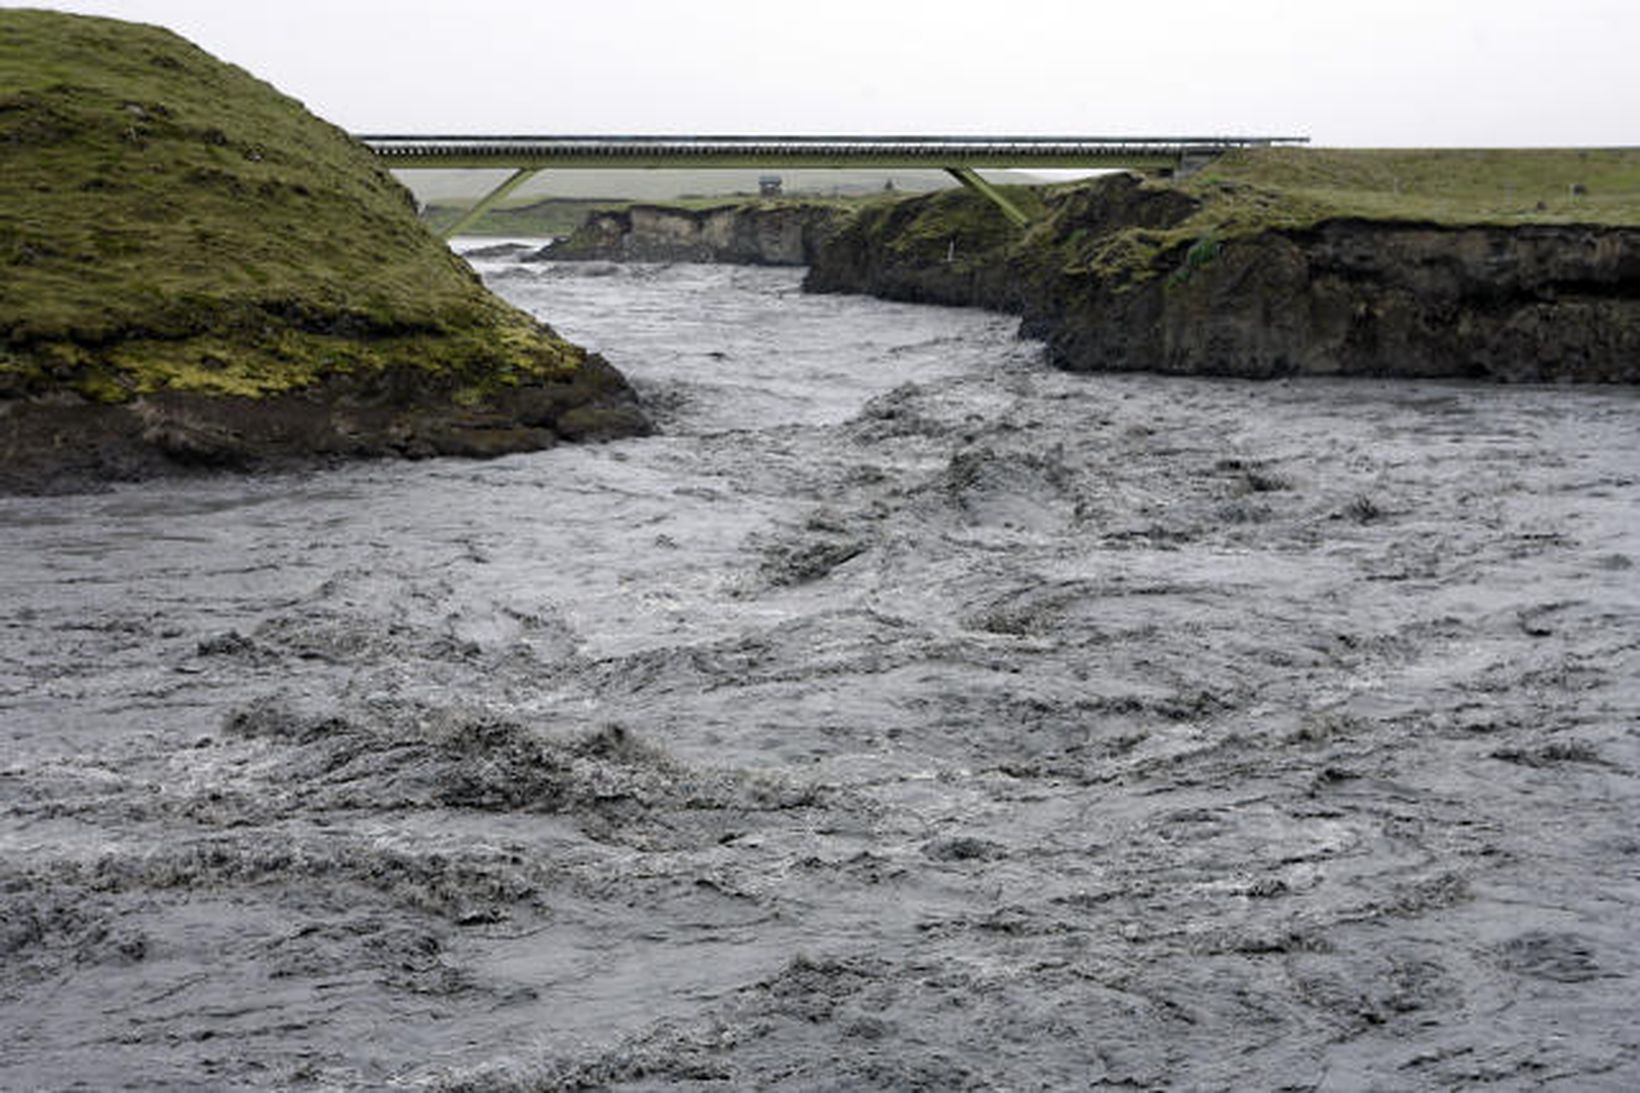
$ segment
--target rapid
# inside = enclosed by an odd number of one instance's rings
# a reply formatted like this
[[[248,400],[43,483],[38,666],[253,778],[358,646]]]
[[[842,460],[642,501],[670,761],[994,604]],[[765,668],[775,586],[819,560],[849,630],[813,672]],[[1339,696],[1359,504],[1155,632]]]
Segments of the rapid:
[[[1640,410],[1632,390],[1308,379],[1268,382],[1054,372],[1004,316],[801,292],[801,270],[525,262],[503,253],[472,258],[491,287],[607,357],[642,393],[657,436],[483,461],[376,462],[299,473],[166,479],[73,496],[0,498],[0,1029],[0,1088],[28,1088],[1396,1088],[1640,1087],[1640,580]]]

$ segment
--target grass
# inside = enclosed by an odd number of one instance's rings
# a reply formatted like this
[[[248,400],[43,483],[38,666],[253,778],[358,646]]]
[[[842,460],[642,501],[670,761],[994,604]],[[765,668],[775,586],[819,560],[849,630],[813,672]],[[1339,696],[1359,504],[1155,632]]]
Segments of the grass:
[[[410,368],[470,383],[511,383],[531,374],[563,376],[585,356],[482,289],[470,271],[416,220],[413,198],[365,150],[268,85],[160,28],[41,11],[0,10],[0,391],[41,391],[67,386],[90,398],[116,400],[163,388],[251,395],[305,386],[331,374]]]
[[[1166,273],[1172,286],[1182,286],[1229,241],[1271,230],[1304,230],[1330,220],[1349,219],[1455,227],[1576,224],[1640,227],[1640,149],[1420,150],[1361,150],[1270,148],[1231,152],[1189,179],[1148,182],[1151,193],[1170,191],[1194,203],[1194,209],[1165,226],[1091,230],[1079,220],[1075,201],[1049,201],[1050,211],[1015,247],[1028,254],[1054,253],[1067,274],[1096,274],[1123,291]],[[1089,184],[1072,183],[1047,192],[1064,198]]]
[[[1215,216],[1228,219],[1241,215],[1256,225],[1273,219],[1302,223],[1335,216],[1448,224],[1580,223],[1640,226],[1640,149],[1353,150],[1274,148],[1232,152],[1180,186],[1205,201]]]
[[[891,255],[920,264],[943,263],[956,272],[985,265],[1018,241],[1020,233],[992,202],[962,187],[909,198],[881,195],[857,203],[852,220],[854,230],[886,238]],[[1028,217],[1041,221],[1047,209],[1041,187],[1003,186],[998,188]]]
[[[1032,219],[1026,231],[1017,231],[986,201],[966,191],[953,190],[864,205],[840,233],[844,244],[868,252],[878,246],[894,265],[952,271],[1006,270],[1015,296],[1032,296],[1066,283],[1124,294],[1161,278],[1168,289],[1184,289],[1238,239],[1274,230],[1303,231],[1337,219],[1443,226],[1587,225],[1593,227],[1640,227],[1640,149],[1426,150],[1354,150],[1271,148],[1232,152],[1185,179],[1148,179],[1140,186],[1108,178],[1006,190]]]

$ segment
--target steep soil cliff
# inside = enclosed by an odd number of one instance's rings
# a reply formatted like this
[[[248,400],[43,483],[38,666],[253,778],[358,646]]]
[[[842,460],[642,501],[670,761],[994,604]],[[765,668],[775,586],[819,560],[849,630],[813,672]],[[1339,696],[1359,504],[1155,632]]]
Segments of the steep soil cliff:
[[[541,253],[555,260],[601,259],[606,260],[717,262],[759,265],[810,265],[844,216],[843,206],[792,202],[743,202],[701,209],[680,206],[643,204],[591,213],[574,235]]]
[[[966,193],[941,194],[864,212],[838,231],[812,267],[806,286],[815,291],[862,291],[897,299],[984,306],[1022,314],[1026,333],[1046,339],[1054,362],[1071,370],[1140,370],[1263,377],[1301,373],[1437,377],[1486,377],[1510,381],[1640,381],[1640,228],[1627,204],[1552,206],[1540,199],[1510,216],[1453,195],[1381,203],[1375,191],[1284,186],[1241,180],[1233,163],[1221,175],[1178,186],[1117,175],[1048,196],[1046,216],[1021,237]],[[1558,192],[1583,197],[1575,184]]]
[[[1099,282],[1061,283],[1059,295],[1028,311],[1031,329],[1047,336],[1059,360],[1074,368],[1131,368],[1262,377],[1297,373],[1489,378],[1522,381],[1640,381],[1640,230],[1567,226],[1471,227],[1337,220],[1300,231],[1274,231],[1175,255],[1166,273],[1126,292]]]
[[[646,426],[627,385],[611,367],[485,291],[470,268],[419,225],[411,197],[360,146],[267,85],[158,28],[40,11],[0,11],[0,488],[40,488],[150,473],[183,464],[243,466],[291,456],[489,454],[545,446],[564,438],[631,433]]]

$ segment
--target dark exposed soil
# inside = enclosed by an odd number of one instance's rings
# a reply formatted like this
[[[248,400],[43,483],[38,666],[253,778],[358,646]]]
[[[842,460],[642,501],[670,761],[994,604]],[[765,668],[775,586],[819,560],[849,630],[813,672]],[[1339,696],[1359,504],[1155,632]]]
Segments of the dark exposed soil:
[[[66,493],[106,488],[108,483],[215,470],[266,470],[360,458],[490,457],[551,447],[561,441],[604,440],[645,434],[650,427],[625,379],[595,354],[561,382],[537,381],[507,389],[471,407],[455,400],[450,382],[408,372],[366,379],[339,377],[291,394],[248,397],[164,391],[115,404],[98,404],[73,395],[0,398],[0,493]]]

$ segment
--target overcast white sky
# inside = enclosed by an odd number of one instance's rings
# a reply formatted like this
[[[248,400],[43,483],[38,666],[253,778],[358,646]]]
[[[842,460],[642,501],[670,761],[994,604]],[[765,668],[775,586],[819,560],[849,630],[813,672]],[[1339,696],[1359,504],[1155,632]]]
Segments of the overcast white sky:
[[[1071,134],[1076,135],[1305,135],[1334,146],[1640,145],[1640,0],[994,0],[38,0],[27,4],[160,23],[274,84],[354,132]]]

